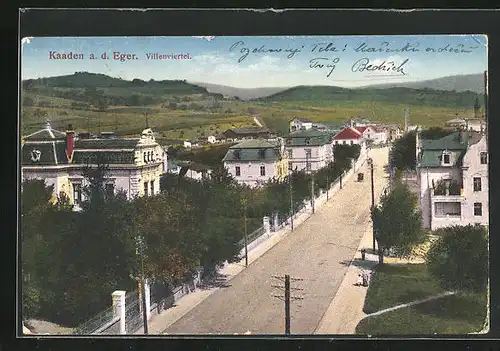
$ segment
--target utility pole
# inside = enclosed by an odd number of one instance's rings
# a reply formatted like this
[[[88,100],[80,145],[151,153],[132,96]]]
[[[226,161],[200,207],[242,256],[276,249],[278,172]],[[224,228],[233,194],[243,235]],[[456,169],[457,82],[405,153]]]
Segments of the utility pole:
[[[241,202],[243,206],[244,214],[244,235],[245,255],[245,267],[248,267],[248,251],[247,232],[247,219],[246,215],[247,207],[247,199],[242,199]]]
[[[142,237],[139,237],[139,253],[141,260],[141,275],[140,282],[141,288],[140,288],[142,304],[143,322],[143,327],[145,336],[146,335],[148,334],[148,323],[147,319],[146,300],[145,292],[144,265],[144,251],[143,253],[144,246]]]
[[[327,202],[329,199],[329,185],[330,187],[329,182],[329,176],[327,173],[327,185],[326,192]]]
[[[314,215],[315,211],[315,200],[314,183],[314,174],[312,170],[311,172],[311,181],[312,179],[311,188],[311,198],[312,212]]]
[[[291,217],[290,215],[291,227],[291,231],[295,230],[294,229],[293,220],[294,213],[293,204],[293,191],[292,180],[293,178],[291,173],[289,177],[290,195],[290,209]]]
[[[272,287],[277,288],[284,291],[284,295],[271,295],[285,302],[285,335],[290,335],[290,327],[291,317],[290,310],[291,300],[303,300],[305,297],[297,296],[292,296],[290,292],[292,290],[298,290],[302,291],[305,289],[299,288],[291,288],[290,283],[291,280],[296,281],[304,281],[300,278],[291,278],[289,274],[284,276],[273,276],[273,278],[278,279],[284,282],[284,287],[279,285],[272,285]]]
[[[371,210],[375,209],[374,208],[374,170],[373,161],[371,157],[368,162],[369,162],[370,169],[371,187]],[[373,232],[373,250],[375,253],[375,244],[376,246],[375,237],[375,228],[372,228]]]

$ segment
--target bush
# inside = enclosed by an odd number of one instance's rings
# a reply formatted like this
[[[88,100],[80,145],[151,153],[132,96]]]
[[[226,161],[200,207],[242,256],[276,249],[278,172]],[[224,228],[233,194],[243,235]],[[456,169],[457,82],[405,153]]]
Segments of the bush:
[[[438,279],[443,287],[447,289],[476,292],[486,290],[488,278],[488,244],[487,231],[485,227],[479,225],[454,226],[438,229],[435,233],[440,237],[431,246],[426,258],[430,272]]]

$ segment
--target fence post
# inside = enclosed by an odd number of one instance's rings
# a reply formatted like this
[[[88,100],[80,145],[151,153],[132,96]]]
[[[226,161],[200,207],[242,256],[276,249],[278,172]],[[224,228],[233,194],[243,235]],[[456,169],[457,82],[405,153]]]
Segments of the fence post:
[[[264,216],[266,217],[263,217],[263,224],[265,235],[266,233],[269,237],[270,231],[270,221],[268,216]]]
[[[145,296],[146,304],[146,313],[147,319],[148,321],[151,317],[151,300],[150,287],[149,280],[146,279],[144,285]]]
[[[278,231],[279,223],[278,217],[278,213],[274,213],[274,219],[273,217],[274,224],[273,222],[274,231]]]
[[[126,334],[125,319],[125,296],[126,292],[124,291],[114,291],[112,294],[112,298],[115,316],[119,317],[120,319],[120,334]]]

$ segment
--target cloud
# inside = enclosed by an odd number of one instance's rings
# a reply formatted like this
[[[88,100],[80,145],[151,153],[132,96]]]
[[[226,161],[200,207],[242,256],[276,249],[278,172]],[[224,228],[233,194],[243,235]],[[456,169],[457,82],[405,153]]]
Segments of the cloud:
[[[209,54],[205,54],[193,57],[194,60],[202,64],[219,64],[225,62],[226,60],[225,58],[221,56],[216,53],[207,53]]]
[[[371,63],[375,65],[380,64],[381,64],[385,61],[386,63],[390,63],[392,61],[395,63],[393,64],[398,64],[402,62],[404,60],[401,56],[397,55],[393,55],[386,58],[379,58],[372,60],[371,59]]]

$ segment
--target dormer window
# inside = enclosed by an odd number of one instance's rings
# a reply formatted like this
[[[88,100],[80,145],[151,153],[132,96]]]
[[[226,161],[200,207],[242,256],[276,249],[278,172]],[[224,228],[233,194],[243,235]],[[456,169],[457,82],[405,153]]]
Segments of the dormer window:
[[[238,161],[241,157],[241,151],[239,150],[234,150],[234,155],[235,159],[238,159]]]
[[[442,155],[442,164],[445,165],[450,165],[451,156],[450,152],[446,151],[444,151]]]
[[[266,158],[265,157],[265,151],[267,150],[263,149],[260,149],[259,152],[259,157],[262,159]]]
[[[305,144],[308,145],[310,144],[310,138],[306,138],[305,140]]]
[[[481,164],[485,164],[489,163],[487,161],[488,157],[487,152],[481,152],[480,155],[480,162]]]

